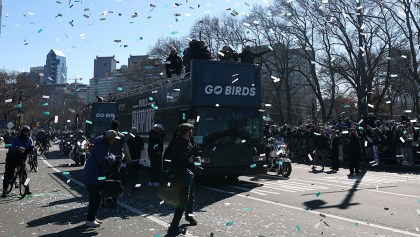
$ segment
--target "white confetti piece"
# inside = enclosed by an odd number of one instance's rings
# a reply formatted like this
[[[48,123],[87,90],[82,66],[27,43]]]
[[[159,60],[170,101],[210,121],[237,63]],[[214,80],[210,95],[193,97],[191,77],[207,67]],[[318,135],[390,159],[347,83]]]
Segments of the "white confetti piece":
[[[403,112],[407,113],[411,113],[413,111],[409,110],[406,110]]]
[[[70,183],[71,180],[69,178],[66,182],[66,183]]]
[[[160,205],[164,204],[164,203],[163,199],[160,203]]]
[[[27,186],[29,184],[30,178],[27,178],[24,183],[24,186]]]
[[[373,108],[374,108],[374,105],[370,104],[368,104],[368,107]]]
[[[401,137],[399,138],[402,143],[405,143],[405,141],[403,137]]]
[[[320,226],[321,222],[319,222],[315,224],[314,227],[316,229]]]
[[[308,154],[308,157],[311,162],[313,159],[311,155],[312,154]]]
[[[197,124],[198,123],[200,119],[200,116],[197,116],[196,119]]]
[[[346,131],[342,131],[342,134],[348,134],[350,132]]]
[[[138,188],[142,185],[140,184],[136,184],[135,187]]]
[[[10,99],[7,99],[6,98],[5,103],[10,103],[14,100]]]
[[[221,105],[217,104],[214,106],[218,107]]]
[[[48,99],[49,99],[49,96],[43,95],[43,97],[41,98]]]
[[[414,120],[410,120],[411,123],[416,123],[417,121],[415,118]]]
[[[386,104],[391,104],[391,101],[386,101]]]
[[[171,185],[171,183],[169,181],[167,185],[169,188]]]
[[[365,147],[367,147],[368,143],[368,141],[365,141],[364,144]]]

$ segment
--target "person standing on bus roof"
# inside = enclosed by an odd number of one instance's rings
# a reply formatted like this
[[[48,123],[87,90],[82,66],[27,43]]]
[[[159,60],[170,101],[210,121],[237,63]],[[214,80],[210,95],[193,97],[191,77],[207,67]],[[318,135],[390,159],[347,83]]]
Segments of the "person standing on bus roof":
[[[160,177],[160,173],[162,168],[162,158],[163,148],[164,128],[162,124],[155,124],[153,129],[149,132],[148,151],[148,153],[151,165],[150,179],[148,185],[152,187],[152,186],[159,187],[160,185],[159,181]]]
[[[241,58],[241,62],[243,63],[247,63],[254,64],[254,60],[257,56],[258,57],[262,56],[270,51],[270,50],[263,51],[261,52],[255,53],[251,51],[251,47],[248,45],[246,45],[242,52],[239,56]]]
[[[222,50],[219,51],[218,56],[219,60],[222,61],[233,61],[237,62],[238,60],[238,54],[232,49],[228,46],[225,45],[222,49]]]
[[[176,50],[174,49],[172,49],[169,55],[166,60],[166,66],[165,64],[166,70],[167,78],[171,78],[172,74],[175,73],[178,77],[181,73],[182,69],[182,61],[181,57],[179,57]]]

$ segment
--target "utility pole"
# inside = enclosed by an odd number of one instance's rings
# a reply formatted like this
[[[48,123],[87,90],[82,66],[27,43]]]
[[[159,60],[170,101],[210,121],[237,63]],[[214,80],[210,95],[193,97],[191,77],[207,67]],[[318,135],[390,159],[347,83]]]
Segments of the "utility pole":
[[[357,11],[358,27],[359,25],[358,32],[359,50],[358,57],[359,65],[360,87],[360,91],[359,93],[362,100],[360,101],[361,111],[364,120],[365,118],[366,120],[368,113],[368,98],[366,88],[367,80],[366,65],[365,61],[364,56],[363,57],[364,51],[361,49],[364,48],[365,36],[362,28],[363,22],[363,14],[362,10],[363,8],[361,4],[361,0],[357,0]]]

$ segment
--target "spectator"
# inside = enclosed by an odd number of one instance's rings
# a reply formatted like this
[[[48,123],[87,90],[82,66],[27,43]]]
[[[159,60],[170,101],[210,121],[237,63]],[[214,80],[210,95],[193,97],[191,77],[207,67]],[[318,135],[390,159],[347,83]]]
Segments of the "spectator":
[[[148,185],[152,187],[152,186],[159,187],[160,185],[159,181],[160,177],[160,173],[162,168],[162,161],[163,143],[163,139],[164,135],[163,134],[164,128],[162,124],[155,124],[154,127],[149,133],[148,150],[148,154],[150,159],[151,167],[150,180],[148,184]]]
[[[82,179],[88,191],[89,199],[87,218],[85,225],[89,227],[99,227],[101,223],[96,217],[99,207],[101,201],[100,190],[102,182],[100,177],[106,176],[106,168],[110,166],[115,160],[115,156],[109,152],[110,148],[114,142],[120,138],[115,130],[108,130],[104,136],[97,137],[94,141],[94,145],[89,158],[86,163]]]
[[[348,154],[350,162],[350,171],[349,176],[359,175],[360,173],[359,166],[359,162],[361,158],[360,143],[358,134],[356,129],[352,127],[351,132],[349,146],[348,150]]]
[[[332,170],[335,172],[339,171],[339,153],[340,139],[338,135],[340,131],[335,131],[334,129],[331,133],[331,151],[333,164],[332,166]]]
[[[144,142],[143,138],[138,135],[138,133],[137,128],[134,127],[131,129],[131,133],[128,139],[127,138],[127,143],[132,161],[131,165],[128,169],[128,177],[129,175],[128,181],[133,183],[134,184],[133,188],[134,188],[137,180],[137,170],[139,166],[139,164],[138,160],[140,160],[142,151],[144,148]]]

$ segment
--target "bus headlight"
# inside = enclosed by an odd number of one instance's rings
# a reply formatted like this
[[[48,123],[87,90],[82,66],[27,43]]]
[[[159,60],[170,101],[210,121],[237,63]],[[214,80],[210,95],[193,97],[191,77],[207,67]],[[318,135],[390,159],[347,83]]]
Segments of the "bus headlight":
[[[266,157],[264,156],[253,156],[253,161],[265,161],[266,159]]]

